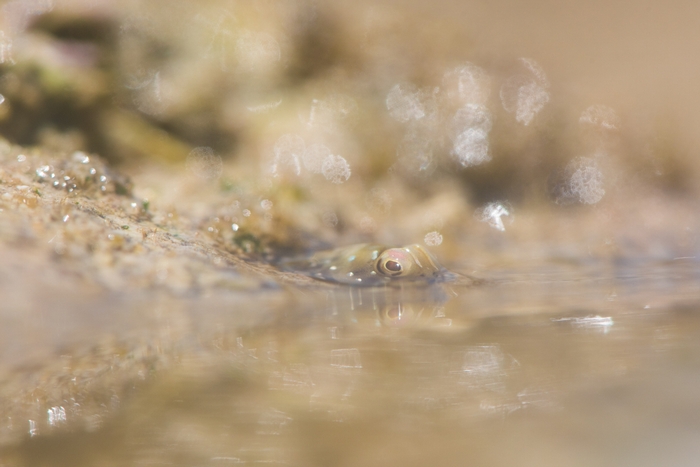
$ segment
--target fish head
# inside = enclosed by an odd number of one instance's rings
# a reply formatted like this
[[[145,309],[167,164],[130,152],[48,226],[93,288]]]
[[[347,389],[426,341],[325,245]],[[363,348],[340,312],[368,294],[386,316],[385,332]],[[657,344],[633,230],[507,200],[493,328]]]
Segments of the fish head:
[[[395,248],[388,248],[384,250],[379,254],[375,267],[377,273],[390,278],[415,279],[424,278],[428,279],[437,276],[442,269],[432,255],[420,245],[415,244],[410,246]]]

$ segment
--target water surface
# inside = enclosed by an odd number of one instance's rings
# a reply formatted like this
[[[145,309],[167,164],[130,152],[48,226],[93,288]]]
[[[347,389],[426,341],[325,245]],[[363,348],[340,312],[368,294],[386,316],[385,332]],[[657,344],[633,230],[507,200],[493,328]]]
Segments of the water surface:
[[[543,263],[524,271],[494,272],[485,284],[475,287],[440,284],[416,288],[307,287],[289,291],[283,303],[248,302],[232,296],[180,303],[180,316],[186,328],[159,338],[161,348],[152,352],[162,362],[149,380],[126,379],[127,388],[112,392],[112,407],[94,427],[69,422],[86,416],[67,399],[60,405],[67,420],[56,422],[56,414],[35,422],[38,436],[30,436],[3,451],[11,460],[26,465],[234,465],[238,464],[323,465],[492,465],[497,466],[694,465],[699,453],[700,411],[696,390],[700,381],[700,328],[697,260],[681,259],[674,261],[621,264],[604,268]]]

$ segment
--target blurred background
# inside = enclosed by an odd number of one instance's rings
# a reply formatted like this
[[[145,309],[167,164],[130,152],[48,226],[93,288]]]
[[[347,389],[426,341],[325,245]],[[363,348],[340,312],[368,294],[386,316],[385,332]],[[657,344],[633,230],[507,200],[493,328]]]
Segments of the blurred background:
[[[106,2],[22,1],[3,4],[2,66],[0,132],[11,143],[94,153],[136,180],[167,169],[173,177],[195,174],[209,188],[248,185],[241,190],[269,200],[275,222],[296,228],[329,245],[374,239],[393,244],[419,241],[434,231],[446,241],[444,249],[468,247],[454,244],[465,228],[493,237],[491,229],[480,229],[478,219],[500,226],[498,202],[513,220],[519,208],[548,209],[569,206],[552,216],[566,215],[578,206],[597,207],[598,217],[617,217],[642,200],[694,200],[697,196],[696,80],[698,72],[692,49],[696,5],[687,4],[671,9],[660,4],[509,2],[375,3],[350,6],[344,3],[269,2],[143,3],[116,6]],[[197,186],[182,189],[168,177],[170,190],[136,182],[137,194],[157,204],[183,206]],[[641,222],[668,224],[665,206],[636,216]],[[286,237],[275,240],[291,248],[313,248],[315,244]],[[238,224],[257,235],[263,226]]]

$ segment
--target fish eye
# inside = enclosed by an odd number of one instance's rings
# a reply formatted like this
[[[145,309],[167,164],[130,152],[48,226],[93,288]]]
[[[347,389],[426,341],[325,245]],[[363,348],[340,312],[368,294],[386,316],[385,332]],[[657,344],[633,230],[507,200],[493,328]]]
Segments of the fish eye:
[[[377,263],[377,267],[378,271],[386,276],[394,277],[399,276],[405,272],[405,268],[398,259],[391,256],[382,255]]]

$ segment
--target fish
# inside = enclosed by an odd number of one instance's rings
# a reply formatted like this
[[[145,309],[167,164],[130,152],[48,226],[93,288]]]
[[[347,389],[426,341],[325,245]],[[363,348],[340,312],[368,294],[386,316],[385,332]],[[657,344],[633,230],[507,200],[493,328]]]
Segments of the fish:
[[[367,287],[403,283],[429,284],[445,280],[453,275],[447,269],[441,266],[436,258],[422,246],[417,244],[399,247],[389,247],[381,244],[363,243],[314,253],[306,258],[285,260],[281,264],[283,269],[302,273],[313,278],[334,283]]]

